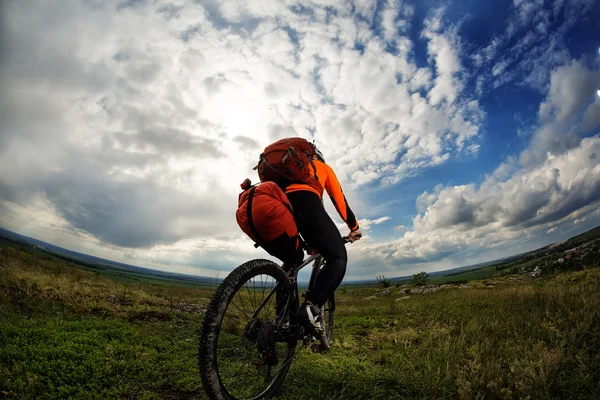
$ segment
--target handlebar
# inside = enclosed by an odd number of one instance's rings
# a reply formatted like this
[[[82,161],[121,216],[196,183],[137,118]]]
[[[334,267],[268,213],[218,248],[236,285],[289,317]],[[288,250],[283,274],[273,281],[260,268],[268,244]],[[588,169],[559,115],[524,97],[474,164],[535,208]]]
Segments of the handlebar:
[[[344,236],[343,239],[345,244],[350,242],[349,238],[348,236]],[[362,236],[362,234],[360,234],[355,237],[357,238],[361,238]]]
[[[316,254],[316,252],[309,244],[304,241],[302,241],[302,247],[305,251],[306,249],[307,254],[311,255]],[[350,241],[348,236],[344,236],[342,237],[344,244],[346,244],[350,242]],[[361,238],[362,236],[362,234],[358,235],[357,234],[356,238]]]

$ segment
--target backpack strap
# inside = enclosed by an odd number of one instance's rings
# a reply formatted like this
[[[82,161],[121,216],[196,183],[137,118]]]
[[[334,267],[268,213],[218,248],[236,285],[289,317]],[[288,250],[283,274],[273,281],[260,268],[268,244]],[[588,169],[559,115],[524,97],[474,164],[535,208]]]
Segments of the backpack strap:
[[[285,163],[287,159],[290,156],[292,149],[293,151],[293,147],[290,147],[282,158],[281,162],[283,163],[281,164],[285,164]]]
[[[277,169],[271,164],[267,161],[264,154],[261,154],[261,158],[262,164],[260,164],[260,167],[258,166],[255,168],[261,168],[261,172],[265,171],[264,170],[264,165],[268,166],[271,169],[276,172],[287,180],[291,182],[291,178],[287,175]]]
[[[318,175],[317,174],[317,170],[315,165],[313,161],[313,157],[312,156],[308,158],[309,160],[309,162],[313,170],[314,174],[314,176],[317,182],[319,181]]]
[[[300,167],[304,167],[304,165],[301,160],[300,156],[293,146],[290,146],[284,157],[282,159],[282,164],[285,164],[286,159],[290,156],[292,156],[294,162]]]
[[[247,209],[247,213],[249,226],[252,232],[257,239],[257,243],[254,245],[256,248],[260,246],[263,241],[262,240],[256,229],[256,227],[253,220],[252,213],[252,208],[253,198],[256,190],[256,186],[254,186],[250,191],[248,199]]]

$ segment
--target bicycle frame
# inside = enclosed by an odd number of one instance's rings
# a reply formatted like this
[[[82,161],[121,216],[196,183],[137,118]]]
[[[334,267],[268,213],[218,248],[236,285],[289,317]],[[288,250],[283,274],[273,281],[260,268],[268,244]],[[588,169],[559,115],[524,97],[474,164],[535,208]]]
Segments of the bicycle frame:
[[[251,260],[236,268],[217,289],[213,295],[202,324],[200,335],[198,358],[202,382],[210,398],[235,398],[237,392],[247,397],[248,393],[257,393],[253,398],[271,398],[280,391],[293,359],[304,348],[315,350],[312,343],[317,341],[321,343],[317,349],[328,350],[332,342],[334,329],[334,295],[330,296],[320,310],[313,308],[305,311],[320,314],[310,322],[321,326],[304,326],[304,314],[298,313],[300,305],[300,290],[305,291],[305,283],[300,287],[298,280],[299,272],[312,262],[312,269],[307,289],[316,295],[321,270],[329,267],[321,254],[310,254],[298,264],[278,265],[267,259]],[[244,306],[244,298],[249,308]],[[242,372],[244,368],[248,369],[247,373]]]
[[[294,295],[287,298],[289,299],[293,298],[296,299],[296,309],[298,308],[299,302],[297,277],[298,272],[309,264],[322,257],[320,254],[316,253],[309,256],[298,265],[293,267],[289,271],[285,271],[291,283],[290,294]],[[279,287],[278,283],[271,291],[259,306],[250,319],[249,323],[254,320],[262,308],[270,299]],[[307,290],[308,291],[314,286],[316,278],[319,272],[319,267],[320,263],[314,263]],[[349,242],[348,236],[343,238],[345,244]],[[290,305],[288,301],[284,308],[285,312]],[[277,329],[279,330],[284,321],[281,320]],[[333,301],[332,312],[335,308],[335,304]],[[283,264],[279,267],[283,269]]]
[[[316,262],[321,258],[320,254],[316,253],[309,256],[301,263],[298,266],[291,268],[289,272],[287,272],[292,284],[293,297],[289,297],[296,299],[296,309],[300,302],[299,300],[299,296],[298,283],[297,278],[299,271],[311,263],[313,263],[313,268],[311,272],[307,289],[307,292],[311,290],[315,284],[316,278],[319,272],[320,263]],[[290,305],[287,303],[286,307]]]
[[[290,281],[291,285],[288,290],[289,296],[286,296],[287,301],[282,310],[283,315],[297,310],[299,305],[298,286],[297,278],[299,271],[311,263],[313,263],[313,267],[309,281],[307,292],[314,286],[321,264],[323,263],[315,261],[322,261],[322,256],[316,253],[309,256],[298,265],[291,268],[286,273]],[[263,307],[277,291],[280,286],[279,282],[270,292],[257,308],[250,319],[247,326],[251,325]],[[278,337],[277,341],[299,340],[303,339],[300,335],[302,332],[297,324],[291,332]],[[278,375],[283,369],[285,365],[291,362],[297,351],[295,348],[293,355],[277,370],[273,376]],[[283,317],[279,321],[276,331],[281,333],[285,321]],[[335,311],[335,305],[334,296],[330,297],[331,305],[330,311]],[[290,304],[295,301],[295,305],[289,311]],[[347,237],[344,237],[344,244],[349,242]],[[283,269],[283,264],[279,267]],[[290,328],[294,325],[290,324]]]
[[[290,288],[294,295],[293,298],[298,300],[298,293],[297,276],[299,271],[312,262],[316,260],[321,256],[318,254],[314,254],[306,258],[303,262],[287,271],[287,274],[292,284]],[[259,313],[262,308],[270,299],[276,292],[280,285],[278,283],[266,297],[257,308],[250,319],[249,324],[254,320]],[[308,290],[310,290],[318,273],[318,265],[314,263],[313,269],[309,282]],[[290,306],[289,301],[285,306],[284,311]],[[289,299],[293,297],[288,297]],[[296,308],[298,304],[297,302]]]

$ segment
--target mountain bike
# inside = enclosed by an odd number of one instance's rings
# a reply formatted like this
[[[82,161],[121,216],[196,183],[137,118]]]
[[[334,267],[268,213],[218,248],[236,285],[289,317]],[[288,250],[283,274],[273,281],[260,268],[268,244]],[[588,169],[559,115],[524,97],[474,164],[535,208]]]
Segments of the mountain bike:
[[[199,336],[199,352],[198,361],[203,385],[209,398],[219,400],[268,399],[280,392],[293,360],[300,350],[320,338],[320,348],[327,348],[333,342],[335,301],[334,294],[320,310],[320,322],[322,333],[316,336],[314,332],[309,332],[297,322],[296,313],[300,304],[298,282],[298,271],[312,263],[312,269],[307,291],[312,288],[320,271],[326,263],[320,254],[312,254],[301,263],[286,270],[275,263],[264,259],[251,260],[241,265],[229,274],[219,286],[213,296],[207,309]],[[344,236],[344,242],[349,243],[348,238]]]

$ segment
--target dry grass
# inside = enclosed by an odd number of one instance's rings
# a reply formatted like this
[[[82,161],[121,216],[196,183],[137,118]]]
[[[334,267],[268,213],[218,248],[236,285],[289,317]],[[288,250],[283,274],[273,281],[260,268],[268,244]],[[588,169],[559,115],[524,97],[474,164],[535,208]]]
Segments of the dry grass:
[[[212,292],[207,290],[120,282],[60,261],[39,258],[13,248],[0,250],[0,262],[1,268],[0,287],[7,291],[10,302],[51,301],[59,302],[71,308],[74,313],[87,313],[117,316],[126,318],[139,313],[157,314],[168,310],[173,311],[184,310],[188,304],[197,305],[196,310],[200,310],[207,305]]]

